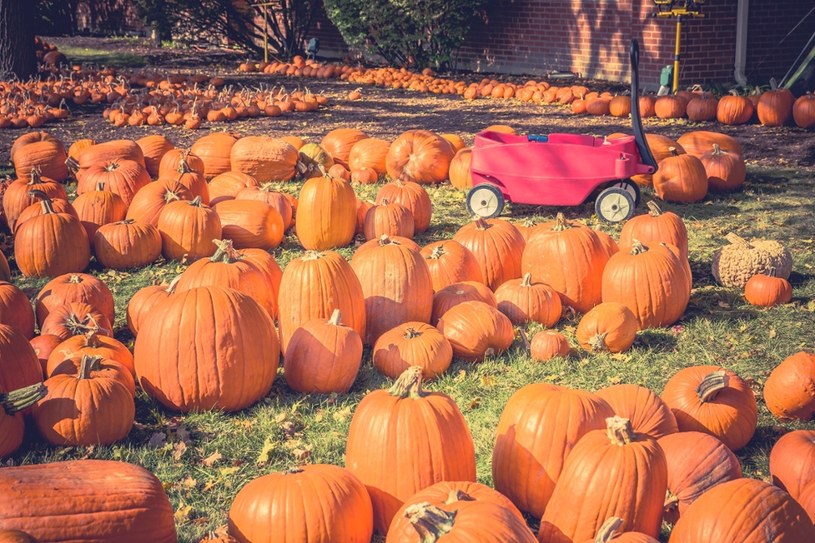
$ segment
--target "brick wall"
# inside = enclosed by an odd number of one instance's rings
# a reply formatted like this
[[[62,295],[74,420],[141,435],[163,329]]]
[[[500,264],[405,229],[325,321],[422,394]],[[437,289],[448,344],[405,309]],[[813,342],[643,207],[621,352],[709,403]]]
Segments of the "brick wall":
[[[553,70],[575,71],[586,77],[628,82],[628,45],[632,37],[639,39],[641,50],[640,70],[642,85],[653,88],[658,84],[660,69],[673,62],[676,19],[657,19],[652,16],[656,8],[651,0],[500,0],[491,4],[484,19],[474,23],[457,57],[457,67],[487,73],[541,74]],[[683,19],[681,84],[732,82],[735,61],[737,0],[711,0],[704,5],[705,19]],[[798,0],[750,0],[747,77],[762,78],[768,73],[783,73],[809,38],[812,26],[804,23],[784,45],[765,58],[766,54],[812,6]],[[322,53],[342,55],[347,51],[338,32],[320,9],[313,25],[312,34],[320,37]]]

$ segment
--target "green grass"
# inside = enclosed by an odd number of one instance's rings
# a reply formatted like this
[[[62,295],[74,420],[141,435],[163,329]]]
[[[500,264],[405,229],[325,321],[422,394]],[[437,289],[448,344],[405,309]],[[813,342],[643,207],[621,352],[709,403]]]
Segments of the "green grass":
[[[468,422],[476,445],[478,480],[491,485],[491,453],[497,421],[508,398],[524,384],[542,381],[591,390],[618,383],[639,383],[660,393],[669,376],[689,365],[718,364],[750,379],[759,394],[769,371],[782,359],[797,350],[815,345],[813,322],[815,287],[813,250],[815,223],[811,212],[815,198],[811,193],[812,181],[799,170],[750,168],[746,191],[734,195],[715,197],[697,205],[665,206],[686,218],[695,287],[687,313],[676,328],[642,332],[632,350],[620,355],[578,354],[544,364],[532,362],[518,340],[508,353],[476,365],[456,361],[445,376],[427,386],[455,398]],[[238,414],[204,413],[183,416],[167,412],[140,392],[137,402],[137,424],[126,441],[113,446],[89,448],[52,448],[35,442],[19,454],[14,463],[35,463],[72,458],[111,458],[144,465],[163,481],[177,513],[177,525],[181,542],[192,542],[225,522],[225,514],[237,491],[250,479],[303,462],[343,464],[345,439],[354,408],[366,392],[389,385],[371,366],[370,353],[366,351],[360,376],[349,395],[307,396],[291,393],[280,375],[267,399]],[[794,254],[794,303],[770,310],[759,310],[746,305],[739,292],[716,286],[710,274],[710,257],[731,230],[747,237],[758,236],[783,240]],[[184,268],[174,263],[162,263],[131,273],[91,272],[106,279],[117,301],[117,337],[128,343],[132,339],[123,319],[127,300],[140,287],[175,275]],[[421,244],[450,237],[467,219],[463,195],[446,186],[429,189],[435,207],[431,230],[416,240]],[[781,433],[798,425],[782,424],[772,418],[759,399],[759,427],[753,442],[738,454],[747,476],[768,478],[767,459],[772,444]],[[552,218],[554,210],[516,207],[508,212],[511,217]],[[275,253],[282,265],[302,252],[290,236]],[[573,339],[576,319],[565,319],[556,327]],[[590,206],[564,210],[572,218],[592,216]],[[31,296],[45,282],[17,279]],[[378,187],[357,187],[361,196],[372,200]],[[603,228],[616,236],[620,228]],[[351,248],[340,251],[349,258]]]
[[[74,46],[65,44],[60,46],[59,50],[66,55],[70,63],[90,64],[94,64],[121,68],[122,67],[142,67],[147,65],[147,60],[141,56],[116,50],[108,50]]]

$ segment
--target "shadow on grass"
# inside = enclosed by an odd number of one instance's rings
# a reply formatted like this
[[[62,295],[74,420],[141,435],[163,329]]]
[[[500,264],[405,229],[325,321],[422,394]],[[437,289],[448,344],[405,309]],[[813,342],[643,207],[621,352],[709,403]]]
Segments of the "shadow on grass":
[[[110,51],[99,49],[92,49],[67,46],[63,46],[60,50],[66,55],[71,63],[94,64],[115,67],[145,67],[149,62],[144,57],[119,51]]]

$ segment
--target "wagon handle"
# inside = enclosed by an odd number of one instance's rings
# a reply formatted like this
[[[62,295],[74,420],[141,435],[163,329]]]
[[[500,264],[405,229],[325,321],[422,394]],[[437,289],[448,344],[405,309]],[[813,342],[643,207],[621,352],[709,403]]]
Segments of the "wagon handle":
[[[657,167],[657,163],[652,154],[645,138],[639,110],[639,90],[638,77],[639,47],[637,39],[632,39],[630,50],[631,72],[631,116],[633,132],[640,157],[642,163],[652,167],[654,172]]]

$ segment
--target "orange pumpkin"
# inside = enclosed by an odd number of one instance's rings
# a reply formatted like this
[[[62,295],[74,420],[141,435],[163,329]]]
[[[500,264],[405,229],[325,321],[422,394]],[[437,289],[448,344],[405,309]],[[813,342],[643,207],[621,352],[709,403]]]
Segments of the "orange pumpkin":
[[[628,349],[633,345],[639,328],[639,324],[636,317],[630,309],[621,303],[611,302],[603,302],[590,310],[581,318],[576,333],[578,343],[586,350],[596,352],[608,351],[614,353],[622,352]]]
[[[815,124],[815,95],[811,94],[807,94],[798,98],[794,103],[792,112],[794,120],[797,126],[806,129],[812,128]]]
[[[475,281],[483,284],[483,279],[479,265],[471,251],[455,240],[446,240],[431,243],[424,247],[421,251],[431,275],[434,291],[438,291],[451,284],[466,281]]]
[[[738,190],[743,185],[746,175],[746,171],[744,160],[738,155],[724,151],[714,142],[712,150],[704,154],[700,159],[704,167],[707,174],[709,187],[711,191],[722,192],[728,192]]]
[[[228,133],[214,132],[200,138],[193,143],[190,149],[190,152],[200,158],[204,166],[204,175],[208,179],[232,170],[230,157],[232,146],[239,140]]]
[[[14,166],[16,177],[22,180],[27,180],[34,169],[38,169],[41,175],[59,182],[65,181],[68,177],[68,169],[65,163],[67,159],[67,154],[61,141],[44,132],[30,132],[16,139],[9,151],[9,155]]]
[[[74,336],[59,344],[50,354],[47,361],[45,374],[50,375],[58,371],[61,366],[67,363],[73,364],[73,361],[85,354],[92,356],[99,356],[105,359],[114,360],[130,370],[131,374],[135,376],[133,357],[128,348],[116,339],[98,334],[93,330],[84,335]]]
[[[373,365],[382,373],[392,379],[396,379],[402,373],[412,366],[418,366],[422,368],[423,379],[430,380],[447,370],[451,363],[453,355],[452,347],[449,342],[437,328],[426,323],[411,321],[397,326],[381,335],[373,347]]]
[[[7,281],[0,281],[0,323],[14,328],[27,339],[34,338],[34,333],[35,315],[29,299],[21,289]]]
[[[199,258],[210,256],[214,253],[215,249],[210,241],[222,238],[222,230],[220,220],[215,210],[201,203],[200,197],[196,197],[191,201],[175,201],[168,204],[163,208],[159,216],[157,227],[162,236],[162,254],[169,260],[179,260],[193,261]]]
[[[251,200],[227,200],[218,203],[213,207],[221,224],[222,237],[232,240],[235,247],[239,249],[248,248],[257,248],[267,250],[275,248],[281,243],[284,233],[283,220],[279,212],[264,202]]]
[[[160,179],[142,188],[137,192],[129,206],[125,218],[157,227],[160,213],[169,203],[180,200],[191,201],[194,197],[188,188],[174,181],[167,179]]]
[[[158,134],[146,136],[136,141],[136,144],[141,148],[144,158],[145,167],[152,178],[159,178],[159,166],[164,155],[175,148],[173,144],[163,135]]]
[[[35,303],[37,321],[41,326],[51,311],[74,302],[85,303],[101,311],[104,316],[112,323],[115,315],[113,294],[104,282],[93,276],[81,273],[68,273],[54,278],[43,286],[36,296]]]
[[[130,205],[136,193],[151,182],[150,176],[144,166],[132,160],[119,159],[106,162],[98,162],[90,166],[81,180],[77,183],[77,194],[94,191],[101,183],[108,190],[118,195],[126,205]]]
[[[8,185],[3,194],[2,205],[8,225],[12,232],[16,232],[19,225],[30,217],[23,217],[23,213],[41,199],[43,194],[51,200],[67,200],[67,194],[64,187],[51,178],[41,176],[39,170],[35,168],[28,179],[18,179]]]
[[[658,170],[653,175],[653,185],[658,196],[663,200],[672,202],[691,203],[701,201],[708,192],[708,183],[707,174],[704,166],[699,159],[692,155],[686,154],[679,155],[674,149],[674,155],[661,161]]]
[[[391,203],[387,199],[383,199],[379,204],[373,206],[367,211],[363,225],[363,232],[366,240],[379,239],[382,235],[395,236],[400,236],[412,238],[414,233],[414,221],[412,213],[405,207],[398,203]]]
[[[487,356],[494,356],[504,351],[510,347],[514,339],[514,333],[511,321],[493,306],[482,301],[472,300],[455,305],[441,316],[436,326],[452,345],[454,355],[469,362],[477,362],[482,360]]]
[[[756,109],[757,115],[760,123],[765,126],[781,126],[787,123],[792,113],[792,109],[795,98],[789,89],[777,89],[765,91],[760,97]]]
[[[738,155],[740,157],[744,156],[743,150],[739,142],[734,138],[723,133],[708,131],[692,131],[684,134],[677,139],[677,142],[685,152],[700,158],[712,149],[713,144],[717,144],[724,151]]]
[[[697,122],[711,121],[716,118],[718,106],[718,100],[710,95],[700,95],[691,99],[687,104],[687,116],[690,121]]]
[[[496,296],[487,286],[482,283],[471,281],[464,281],[451,284],[435,292],[433,296],[433,308],[430,323],[435,326],[440,318],[450,309],[456,305],[464,302],[474,300],[483,302],[496,308],[497,303]]]
[[[794,499],[798,500],[806,488],[813,481],[812,474],[815,467],[815,430],[801,429],[788,432],[781,436],[772,447],[769,458],[769,468],[773,484],[789,493]]]
[[[716,118],[720,123],[730,125],[736,125],[748,123],[753,116],[755,109],[753,104],[746,96],[728,95],[722,97],[718,103]]]
[[[366,137],[355,142],[351,148],[348,156],[347,163],[349,168],[352,172],[369,168],[374,170],[379,177],[387,174],[386,159],[390,146],[390,142],[382,139]]]
[[[75,335],[81,335],[92,330],[102,335],[112,336],[113,332],[111,322],[97,309],[85,303],[77,302],[71,303],[51,310],[48,316],[42,323],[40,332],[44,334],[55,335],[63,341]]]
[[[369,136],[360,130],[352,128],[340,128],[329,131],[320,142],[320,147],[328,153],[335,162],[345,167],[349,167],[349,161],[351,152],[355,144],[363,140],[368,139]]]
[[[571,347],[566,337],[561,333],[547,330],[543,330],[534,335],[529,346],[531,356],[533,360],[540,361],[547,361],[557,356],[566,357],[571,353]]]
[[[562,312],[562,304],[558,293],[549,286],[541,282],[532,282],[531,273],[526,273],[522,279],[511,279],[502,284],[495,292],[495,297],[497,301],[497,308],[508,317],[513,324],[523,324],[527,322],[536,322],[548,327],[554,326],[560,319]]]
[[[449,172],[449,178],[452,185],[456,188],[463,190],[469,190],[472,186],[472,179],[470,169],[470,165],[473,151],[469,148],[463,148],[457,152],[450,163]]]
[[[93,241],[94,253],[97,259],[104,267],[119,270],[142,267],[152,263],[161,255],[162,243],[160,234],[157,228],[149,224],[136,222],[130,219],[104,225],[96,231]]]
[[[397,137],[391,145],[388,152],[386,160],[387,173],[393,180],[411,181],[419,183],[441,183],[448,178],[449,167],[455,153],[451,145],[441,137],[427,130],[410,130]]]
[[[796,419],[808,421],[812,419],[815,410],[815,355],[802,351],[785,358],[778,366],[773,369],[764,385],[764,399],[767,407],[773,415],[781,419]]]
[[[0,393],[0,459],[7,458],[23,445],[24,440],[25,424],[21,412],[29,408],[46,395],[47,391],[40,382],[39,383],[5,393]],[[0,541],[3,541],[2,534],[4,530],[0,529]]]
[[[687,103],[681,96],[661,96],[656,99],[654,110],[657,117],[663,119],[676,119],[684,117],[686,114]]]
[[[752,276],[748,280],[745,286],[744,293],[745,299],[751,304],[755,306],[766,307],[772,307],[776,305],[789,303],[792,299],[792,287],[788,280],[780,277],[773,276],[774,269],[771,269],[770,274],[759,273]]]
[[[238,140],[231,148],[230,155],[231,169],[251,176],[261,183],[273,181],[288,181],[294,177],[299,156],[298,150],[288,143],[284,141],[266,136],[248,136]]]
[[[671,410],[657,395],[647,388],[634,384],[621,384],[607,387],[597,391],[597,396],[606,401],[613,410],[616,415],[628,419],[636,433],[646,435],[654,439],[659,439],[667,435],[679,432],[676,420]]]
[[[462,227],[454,234],[453,239],[471,251],[479,265],[484,283],[492,289],[496,289],[507,280],[521,277],[521,258],[525,245],[524,239],[515,226],[505,220],[480,218]]]
[[[432,211],[432,204],[429,196],[426,190],[420,185],[416,183],[404,182],[397,180],[382,186],[377,193],[376,203],[380,204],[385,200],[402,205],[409,210],[413,217],[414,225],[414,229],[416,233],[422,233],[428,229],[431,221]]]

